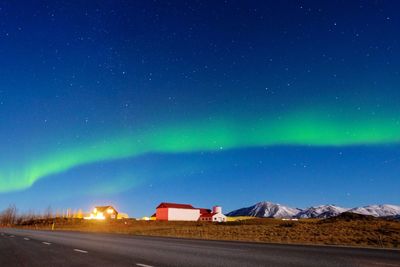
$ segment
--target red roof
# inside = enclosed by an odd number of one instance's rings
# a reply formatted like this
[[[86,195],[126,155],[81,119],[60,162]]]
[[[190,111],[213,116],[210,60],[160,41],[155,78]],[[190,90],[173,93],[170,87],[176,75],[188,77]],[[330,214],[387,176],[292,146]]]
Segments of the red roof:
[[[164,203],[164,202],[158,205],[157,209],[160,208],[172,208],[189,209],[195,209],[192,205],[186,204],[170,203]]]
[[[211,210],[209,209],[203,208],[199,208],[200,212],[200,214],[212,213],[211,212]]]
[[[214,215],[218,213],[203,213],[205,214],[201,214],[200,217],[201,218],[206,218],[210,217],[210,218]]]

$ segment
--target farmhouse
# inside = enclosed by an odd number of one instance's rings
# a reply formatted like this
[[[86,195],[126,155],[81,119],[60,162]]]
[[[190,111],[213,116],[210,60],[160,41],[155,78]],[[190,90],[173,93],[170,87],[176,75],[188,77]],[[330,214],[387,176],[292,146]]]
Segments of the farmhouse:
[[[118,212],[114,207],[110,206],[99,206],[95,207],[89,217],[84,219],[95,219],[100,220],[113,219],[117,219],[118,217]]]
[[[156,220],[173,221],[203,221],[226,222],[226,216],[222,214],[222,208],[218,206],[214,207],[212,213],[210,209],[200,208],[196,208],[191,205],[187,204],[169,203],[161,203],[156,209]]]

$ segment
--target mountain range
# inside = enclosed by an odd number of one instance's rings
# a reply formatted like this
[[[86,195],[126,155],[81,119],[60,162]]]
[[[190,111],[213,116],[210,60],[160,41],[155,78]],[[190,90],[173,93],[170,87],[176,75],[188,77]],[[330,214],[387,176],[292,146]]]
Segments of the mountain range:
[[[263,202],[259,202],[252,206],[238,209],[225,214],[232,217],[239,216],[247,216],[265,218],[327,218],[334,217],[344,212],[350,212],[365,215],[370,215],[376,217],[391,217],[396,218],[400,216],[400,206],[384,204],[386,205],[372,205],[361,207],[349,208],[345,208],[334,205],[324,205],[314,206],[304,209],[294,208],[275,203],[265,201]]]
[[[292,217],[302,211],[299,209],[293,208],[269,202],[260,202],[252,206],[246,208],[242,208],[231,212],[226,215],[229,216],[248,216],[266,218],[264,217],[271,218],[288,218]]]

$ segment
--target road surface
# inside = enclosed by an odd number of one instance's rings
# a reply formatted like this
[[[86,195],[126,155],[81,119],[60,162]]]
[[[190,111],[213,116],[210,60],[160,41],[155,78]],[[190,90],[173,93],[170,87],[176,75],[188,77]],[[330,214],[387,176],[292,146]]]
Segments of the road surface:
[[[326,267],[330,266],[345,267],[343,266],[390,267],[400,266],[400,250],[365,249],[332,247],[289,245],[262,244],[238,242],[213,241],[170,238],[134,236],[124,235],[53,231],[41,231],[0,228],[0,266],[38,266],[42,267],[53,266],[128,266],[153,267],[170,266],[225,266],[229,267],[242,266],[291,266],[295,267],[308,266]]]

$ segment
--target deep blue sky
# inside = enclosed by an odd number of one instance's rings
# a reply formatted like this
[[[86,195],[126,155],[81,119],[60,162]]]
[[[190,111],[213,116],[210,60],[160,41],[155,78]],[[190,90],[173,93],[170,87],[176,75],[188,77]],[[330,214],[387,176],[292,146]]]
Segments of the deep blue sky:
[[[395,1],[182,1],[73,1],[15,1],[0,4],[0,209],[14,202],[20,210],[43,210],[50,205],[53,209],[80,208],[88,210],[95,205],[111,203],[132,216],[150,215],[158,203],[164,201],[190,203],[196,206],[209,207],[218,203],[227,211],[267,200],[298,207],[329,203],[350,207],[378,203],[400,204],[400,106],[400,4]],[[189,140],[181,149],[176,149],[176,141],[181,133]],[[210,129],[197,136],[203,128]]]

